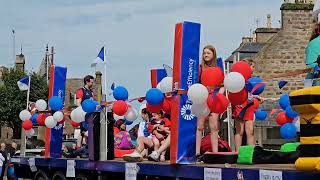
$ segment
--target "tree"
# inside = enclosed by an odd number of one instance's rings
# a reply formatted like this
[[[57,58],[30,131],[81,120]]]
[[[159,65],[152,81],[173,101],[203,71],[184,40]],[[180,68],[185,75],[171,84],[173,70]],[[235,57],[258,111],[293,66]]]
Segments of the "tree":
[[[26,109],[27,91],[20,91],[17,85],[17,81],[21,79],[22,77],[26,75],[25,73],[14,69],[9,70],[4,72],[2,77],[3,83],[0,87],[0,126],[4,125],[10,127],[12,127],[14,131],[14,135],[19,137],[20,133],[21,125],[21,121],[19,118],[19,114],[21,110]],[[48,88],[47,83],[44,78],[41,77],[35,73],[31,73],[31,81],[30,96],[29,101],[34,102],[39,99],[47,100],[48,94]]]

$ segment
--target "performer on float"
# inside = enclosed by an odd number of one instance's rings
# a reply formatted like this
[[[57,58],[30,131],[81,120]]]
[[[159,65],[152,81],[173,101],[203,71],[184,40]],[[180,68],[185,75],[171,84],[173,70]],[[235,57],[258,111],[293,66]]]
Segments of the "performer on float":
[[[76,91],[76,104],[77,106],[81,106],[82,102],[87,99],[94,99],[93,87],[94,83],[94,77],[90,75],[86,75],[88,76],[85,76],[83,82],[84,82],[84,86],[80,88]],[[81,132],[85,132],[87,129],[88,123],[86,122],[81,122]]]
[[[76,91],[76,104],[77,106],[81,106],[81,104],[84,100],[89,99],[93,99],[94,97],[93,91],[94,77],[90,75],[86,75],[88,76],[85,76],[83,82],[84,80],[84,86],[80,88]]]
[[[314,81],[314,78],[318,78],[319,71],[319,67],[320,43],[320,23],[318,22],[314,26],[310,41],[306,48],[306,64],[308,67],[308,72],[306,79],[311,81],[307,86],[305,82],[305,87],[309,87],[291,92],[290,95],[290,103],[293,109],[294,110],[299,113],[300,119],[300,144],[299,148],[300,152],[299,157],[295,163],[296,169],[301,170],[311,171],[315,170],[320,171],[320,137],[319,129],[320,119],[319,115],[320,109],[320,102],[318,98],[320,90],[319,83],[320,82]],[[312,85],[317,87],[310,87]]]
[[[259,104],[263,102],[263,98],[259,96],[254,96],[249,92],[247,101],[240,105],[232,106],[232,117],[234,118],[235,122],[236,133],[235,134],[235,149],[237,153],[239,149],[242,144],[244,130],[246,134],[247,145],[255,145],[254,140],[254,129],[253,131],[254,125],[254,114],[257,109],[258,109],[259,105]],[[250,66],[253,73],[254,67],[254,63],[252,59],[244,59],[246,60],[241,60],[247,62]]]
[[[306,80],[305,86],[308,87],[311,85],[314,86],[319,86],[320,84],[320,83],[317,79],[319,78],[319,74],[320,68],[319,69],[320,59],[319,57],[320,53],[320,36],[319,38],[320,32],[320,23],[316,23],[313,29],[310,39],[309,43],[306,48],[306,64],[308,68],[310,68],[309,72],[307,75]],[[309,83],[310,84],[306,84],[308,81]]]
[[[135,148],[134,152],[130,153],[131,154],[126,154],[123,156],[123,160],[125,161],[132,162],[138,162],[143,161],[143,157],[147,156],[149,147],[150,148],[153,148],[154,146],[152,139],[152,136],[148,129],[148,125],[152,117],[152,114],[146,109],[148,108],[143,108],[141,111],[141,116],[142,120],[139,124],[138,135],[136,142],[137,144]]]
[[[198,118],[197,124],[196,141],[196,154],[198,159],[200,156],[200,151],[201,143],[202,133],[204,129],[204,123],[207,118],[209,121],[210,130],[211,136],[212,152],[218,152],[218,138],[219,114],[215,113],[210,113],[208,117],[206,117]],[[211,67],[216,67],[217,65],[217,57],[216,50],[213,45],[208,45],[203,48],[202,56],[199,73],[200,78],[202,73],[206,68]],[[224,87],[216,87],[218,88],[214,89],[214,93],[218,93],[222,94],[226,91]],[[216,88],[214,87],[207,87],[210,88]]]

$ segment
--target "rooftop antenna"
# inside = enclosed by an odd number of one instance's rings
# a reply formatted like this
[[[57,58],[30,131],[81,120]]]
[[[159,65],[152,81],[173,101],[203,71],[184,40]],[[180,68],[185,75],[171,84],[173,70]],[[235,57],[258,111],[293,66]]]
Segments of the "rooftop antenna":
[[[22,55],[22,42],[21,44],[21,49],[20,47],[21,53]]]
[[[45,58],[46,64],[46,79],[48,85],[49,83],[49,56],[48,58],[49,54],[48,45],[47,43],[46,48]]]
[[[259,26],[260,20],[259,18],[255,18],[254,20],[256,24],[256,28],[260,27]]]
[[[15,31],[16,30],[12,29],[12,33],[13,43],[13,61],[14,63],[16,59],[15,56]]]

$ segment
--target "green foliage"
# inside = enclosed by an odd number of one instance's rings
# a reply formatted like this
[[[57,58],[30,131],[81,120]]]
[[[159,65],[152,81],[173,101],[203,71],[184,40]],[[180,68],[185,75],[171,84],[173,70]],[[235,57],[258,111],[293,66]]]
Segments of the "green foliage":
[[[2,79],[3,83],[0,87],[0,125],[5,125],[11,127],[21,127],[21,121],[19,118],[19,112],[24,109],[26,109],[27,91],[20,91],[16,82],[26,75],[24,72],[18,71],[14,69],[10,69],[4,73]],[[46,81],[41,77],[34,73],[31,74],[31,83],[30,96],[29,101],[34,102],[39,99],[47,100],[48,92],[48,87]]]

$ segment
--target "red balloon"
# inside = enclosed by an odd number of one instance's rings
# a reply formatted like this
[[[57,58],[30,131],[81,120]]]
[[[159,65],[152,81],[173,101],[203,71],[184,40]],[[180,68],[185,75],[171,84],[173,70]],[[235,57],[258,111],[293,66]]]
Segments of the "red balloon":
[[[160,112],[161,108],[162,110],[163,104],[157,105],[151,105],[147,103],[146,106],[147,110],[152,113],[156,113]]]
[[[247,92],[246,88],[242,88],[244,89],[237,93],[230,93],[229,91],[228,96],[228,98],[231,104],[234,105],[240,105],[247,101],[248,99],[248,90]]]
[[[238,72],[243,75],[243,77],[245,78],[245,82],[246,81],[250,78],[252,74],[252,70],[250,66],[247,62],[242,61],[238,61],[240,62],[237,62],[231,66],[231,71],[229,72]]]
[[[125,115],[128,109],[128,106],[126,102],[122,100],[117,100],[117,101],[113,103],[113,105],[112,109],[115,114],[119,116],[121,116]]]
[[[71,121],[71,125],[75,128],[76,128],[80,126],[80,123],[76,122],[72,120]]]
[[[25,130],[29,130],[33,128],[33,126],[32,121],[28,119],[29,120],[25,120],[22,125],[23,129]]]
[[[286,112],[281,112],[277,115],[276,119],[277,123],[281,126],[287,123],[291,123],[293,120],[293,119],[288,117],[285,113]]]
[[[163,102],[163,108],[162,106],[163,111],[167,114],[171,114],[171,103],[170,99],[166,98],[165,98]]]
[[[207,105],[210,110],[213,108],[213,94],[211,93],[209,93],[207,100]]]
[[[210,106],[209,107],[211,111],[211,112],[219,114],[221,114],[227,110],[229,103],[228,99],[222,94],[217,93],[215,97],[210,96],[211,99],[212,97],[212,101]],[[209,101],[211,101],[210,99]]]
[[[37,118],[37,121],[39,125],[45,125],[45,123],[46,115],[44,113],[40,113]]]
[[[209,68],[205,68],[201,74],[201,82],[204,86],[208,87],[212,87],[216,86],[221,85],[224,79],[224,74],[222,70],[220,68],[216,67],[207,67]]]

